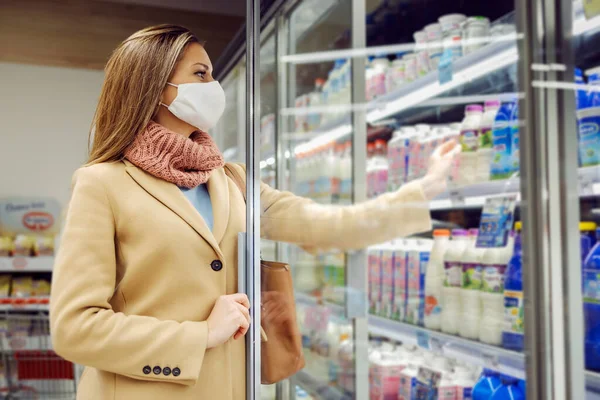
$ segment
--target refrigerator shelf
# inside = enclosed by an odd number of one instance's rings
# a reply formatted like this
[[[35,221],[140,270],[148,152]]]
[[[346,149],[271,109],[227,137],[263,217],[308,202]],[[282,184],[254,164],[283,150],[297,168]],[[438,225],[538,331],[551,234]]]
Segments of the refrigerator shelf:
[[[371,315],[369,319],[369,330],[371,334],[386,337],[410,345],[416,345],[423,348],[466,363],[487,368],[521,379],[525,379],[525,358],[523,354],[491,345],[427,329],[409,324]]]
[[[366,104],[365,108],[367,112],[366,117],[368,123],[374,123],[398,114],[403,111],[422,105],[427,106],[427,100],[435,98],[453,89],[467,85],[479,78],[517,62],[516,35],[509,35],[497,39],[497,41],[461,58],[453,63],[453,79],[440,85],[438,71],[433,71],[424,76]],[[330,121],[311,132],[306,132],[305,136],[313,138],[307,142],[296,146],[295,152],[303,152],[346,137],[352,133],[351,120],[350,115],[346,115]],[[296,112],[305,112],[309,110],[295,109],[287,109],[283,115],[290,115]],[[358,107],[350,106],[348,111]],[[499,94],[503,99],[506,94]]]
[[[54,257],[49,256],[31,257],[20,257],[0,257],[0,272],[16,272],[20,271],[29,272],[49,272],[53,271]]]
[[[519,194],[520,190],[520,181],[519,177],[509,179],[485,182],[461,187],[452,188],[447,192],[439,196],[430,202],[430,210],[479,208],[484,206],[487,197],[511,193],[514,194]],[[580,167],[578,171],[579,193],[581,198],[596,196],[600,195],[600,166]]]

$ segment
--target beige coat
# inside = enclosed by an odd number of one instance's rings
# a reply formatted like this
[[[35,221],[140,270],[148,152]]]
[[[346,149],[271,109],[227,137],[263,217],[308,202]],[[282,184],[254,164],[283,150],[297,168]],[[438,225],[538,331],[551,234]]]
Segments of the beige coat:
[[[87,366],[82,376],[77,398],[81,400],[147,400],[151,399],[240,400],[245,399],[245,340],[232,340],[214,349],[206,350],[208,330],[206,320],[219,295],[237,293],[237,233],[245,230],[245,202],[239,190],[220,168],[207,181],[214,217],[214,230],[210,231],[200,215],[175,185],[154,177],[127,162],[100,164],[78,170],[74,177],[72,197],[54,270],[50,315],[53,344],[58,354],[76,363]],[[359,248],[395,237],[428,230],[430,226],[429,211],[419,184],[409,184],[397,192],[357,206],[340,207],[322,206],[289,193],[277,191],[263,184],[260,196],[262,208],[261,229],[264,238],[294,243],[313,248]]]

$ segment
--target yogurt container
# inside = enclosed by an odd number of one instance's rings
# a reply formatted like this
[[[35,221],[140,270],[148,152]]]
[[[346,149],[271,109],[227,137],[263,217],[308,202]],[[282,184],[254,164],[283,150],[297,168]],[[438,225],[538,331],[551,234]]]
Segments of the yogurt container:
[[[426,26],[424,29],[427,35],[428,50],[429,64],[431,70],[437,69],[439,64],[443,49],[442,42],[443,38],[443,34],[442,25],[438,23],[434,23]]]
[[[444,33],[455,30],[460,29],[462,23],[467,19],[465,15],[456,13],[457,14],[449,14],[439,17],[438,21]]]
[[[463,23],[462,30],[463,45],[462,47],[464,56],[484,46],[489,39],[490,33],[490,22],[488,18],[484,17],[470,17]]]
[[[409,53],[411,54],[407,54],[403,57],[405,70],[405,82],[411,82],[417,79],[418,76],[417,71],[417,56],[413,53]]]
[[[427,34],[424,30],[422,31],[418,31],[413,34],[415,40],[416,46],[415,50],[417,55],[417,75],[422,76],[426,75],[430,71],[429,58],[429,54],[427,50]]]

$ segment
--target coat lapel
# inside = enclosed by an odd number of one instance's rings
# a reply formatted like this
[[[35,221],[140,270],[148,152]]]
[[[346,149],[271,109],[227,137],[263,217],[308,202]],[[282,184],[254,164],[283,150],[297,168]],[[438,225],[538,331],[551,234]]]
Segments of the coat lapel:
[[[124,159],[127,173],[146,191],[165,206],[171,210],[181,218],[201,236],[214,250],[218,254],[220,258],[224,258],[217,240],[199,213],[183,194],[177,186],[147,173]],[[213,193],[211,192],[211,202],[213,206],[214,218],[214,226],[216,231],[219,218],[214,209],[215,203],[212,199]],[[213,190],[213,192],[217,192],[219,190]],[[224,212],[219,209],[219,213]],[[219,227],[222,222],[218,223]]]
[[[213,212],[213,234],[219,244],[224,236],[229,221],[230,209],[230,199],[228,179],[227,178],[223,168],[221,168],[212,172],[207,183],[207,187],[210,196]]]

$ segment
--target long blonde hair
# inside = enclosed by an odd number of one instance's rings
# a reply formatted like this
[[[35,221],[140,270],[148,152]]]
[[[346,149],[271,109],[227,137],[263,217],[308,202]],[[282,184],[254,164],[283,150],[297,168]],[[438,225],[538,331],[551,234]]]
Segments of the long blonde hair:
[[[105,78],[90,132],[90,144],[88,165],[121,160],[126,149],[133,141],[136,135],[144,129],[158,109],[161,95],[168,80],[178,60],[182,57],[185,47],[191,43],[200,43],[195,35],[184,27],[173,25],[156,25],[136,32],[120,44],[114,51],[105,67]]]

